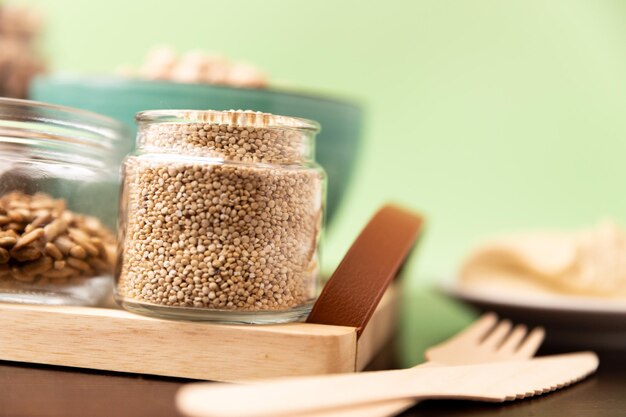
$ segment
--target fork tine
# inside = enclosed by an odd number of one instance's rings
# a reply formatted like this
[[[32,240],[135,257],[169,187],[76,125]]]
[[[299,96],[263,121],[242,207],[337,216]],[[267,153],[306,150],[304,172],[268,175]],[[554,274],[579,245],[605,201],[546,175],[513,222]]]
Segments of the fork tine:
[[[528,330],[526,326],[521,324],[517,324],[513,329],[507,338],[503,342],[498,350],[502,353],[513,355],[518,349],[521,342],[527,334]]]
[[[521,344],[515,355],[516,358],[525,359],[533,357],[543,341],[545,337],[545,330],[541,327],[536,327],[531,331]]]
[[[485,338],[485,337],[498,321],[498,317],[494,312],[489,312],[484,314],[476,321],[471,325],[457,334],[457,335],[452,338],[454,340],[465,339],[470,340],[474,342],[478,342]]]
[[[493,331],[488,334],[481,344],[484,348],[496,350],[501,345],[508,335],[512,327],[512,324],[510,320],[502,320],[495,328]]]

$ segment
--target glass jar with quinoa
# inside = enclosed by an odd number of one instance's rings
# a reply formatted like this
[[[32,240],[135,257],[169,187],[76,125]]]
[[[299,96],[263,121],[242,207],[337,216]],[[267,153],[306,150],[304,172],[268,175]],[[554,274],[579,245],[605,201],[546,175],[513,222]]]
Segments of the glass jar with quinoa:
[[[112,119],[84,111],[24,100],[0,99],[0,301],[69,305],[94,305],[111,292],[115,259],[115,236],[111,229],[116,222],[120,161],[115,152],[130,148],[125,129]]]
[[[320,126],[314,121],[249,111],[204,111],[158,110],[138,113],[137,151],[126,159],[123,165],[123,188],[120,215],[120,239],[122,246],[117,271],[116,298],[121,305],[130,310],[164,317],[242,323],[273,323],[299,320],[307,315],[319,289],[319,239],[322,230],[326,175],[313,159],[315,138]]]

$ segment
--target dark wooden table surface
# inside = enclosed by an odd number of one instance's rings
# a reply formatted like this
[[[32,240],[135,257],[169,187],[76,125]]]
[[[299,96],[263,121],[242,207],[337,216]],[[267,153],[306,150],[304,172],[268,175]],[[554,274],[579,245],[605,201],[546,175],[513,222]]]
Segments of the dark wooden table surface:
[[[178,416],[174,403],[175,392],[186,380],[43,366],[31,365],[0,361],[0,416],[21,417],[66,417],[169,416]],[[552,416],[621,417],[626,416],[626,352],[601,353],[601,364],[598,373],[590,378],[567,389],[542,397],[504,404],[489,404],[455,401],[426,401],[405,412],[401,416],[494,416],[505,417]],[[380,369],[393,366],[395,350],[392,343],[374,362],[373,368]]]

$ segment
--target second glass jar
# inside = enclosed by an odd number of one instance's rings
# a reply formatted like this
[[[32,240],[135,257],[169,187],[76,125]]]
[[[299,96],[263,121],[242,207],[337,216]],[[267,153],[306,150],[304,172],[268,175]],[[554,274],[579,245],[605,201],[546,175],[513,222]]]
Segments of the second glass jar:
[[[314,139],[320,126],[314,121],[248,111],[203,111],[157,110],[138,113],[137,151],[125,159],[123,167],[123,188],[120,212],[120,247],[117,271],[116,298],[121,305],[130,310],[164,317],[246,323],[274,323],[299,320],[307,315],[319,290],[319,243],[322,229],[326,177],[324,171],[314,161]]]

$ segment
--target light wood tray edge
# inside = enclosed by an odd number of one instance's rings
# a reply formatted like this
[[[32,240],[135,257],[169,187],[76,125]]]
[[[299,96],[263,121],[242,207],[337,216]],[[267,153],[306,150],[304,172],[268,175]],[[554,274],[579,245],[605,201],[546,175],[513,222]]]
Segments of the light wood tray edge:
[[[196,322],[171,321],[142,316],[117,309],[80,307],[51,307],[0,303],[0,315],[4,318],[0,329],[0,359],[12,361],[209,380],[230,381],[270,377],[352,372],[363,369],[393,332],[396,291],[390,288],[357,343],[356,328],[300,323],[257,326],[226,325]]]

